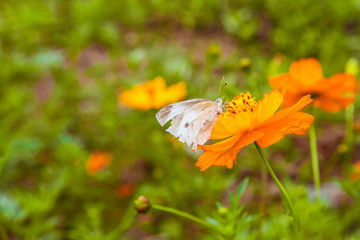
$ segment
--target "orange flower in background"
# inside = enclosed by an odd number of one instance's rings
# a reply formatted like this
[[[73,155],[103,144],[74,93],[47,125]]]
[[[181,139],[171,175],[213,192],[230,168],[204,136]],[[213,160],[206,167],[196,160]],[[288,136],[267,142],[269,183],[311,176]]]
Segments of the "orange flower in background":
[[[104,152],[94,152],[96,153],[92,153],[86,163],[86,170],[89,175],[94,175],[100,171],[108,167],[112,160],[112,156],[110,153]]]
[[[359,161],[353,164],[353,171],[351,175],[350,176],[350,180],[356,182],[354,181],[358,181],[360,178],[360,161]]]
[[[286,87],[286,91],[282,105],[285,106],[290,106],[294,104],[302,97],[307,94],[310,94],[314,100],[313,105],[320,108],[324,111],[329,112],[337,112],[347,107],[354,102],[357,89],[357,82],[354,76],[348,73],[338,73],[329,78],[324,78],[323,75],[320,63],[315,59],[311,58],[301,59],[292,63],[289,70],[289,73],[285,73],[278,76],[269,78],[270,85],[275,88],[281,90]]]
[[[118,100],[120,104],[133,108],[141,110],[148,110],[152,108],[158,109],[168,104],[176,102],[185,98],[186,96],[186,86],[185,82],[180,82],[176,84],[166,88],[166,83],[162,77],[156,77],[154,80],[145,82],[134,86],[132,89],[124,91],[119,95]]]
[[[304,96],[294,105],[276,112],[284,98],[283,93],[278,90],[273,90],[272,92],[265,94],[263,99],[257,102],[252,98],[250,94],[241,94],[233,99],[226,107],[227,111],[219,116],[218,120],[212,132],[211,139],[217,140],[224,139],[212,145],[200,145],[198,146],[206,151],[204,152],[197,161],[196,165],[203,171],[212,166],[226,166],[231,169],[239,151],[244,147],[256,141],[262,147],[267,147],[281,140],[285,134],[305,134],[315,118],[312,115],[298,111],[305,107],[313,101],[309,95]]]
[[[136,187],[134,184],[130,183],[126,183],[122,185],[121,185],[116,188],[115,193],[119,198],[126,198],[132,196],[134,194]]]

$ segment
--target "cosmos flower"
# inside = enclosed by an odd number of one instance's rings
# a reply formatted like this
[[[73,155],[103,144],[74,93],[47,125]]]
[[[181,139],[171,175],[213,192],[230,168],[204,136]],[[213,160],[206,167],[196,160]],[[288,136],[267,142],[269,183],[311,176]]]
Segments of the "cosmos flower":
[[[231,169],[239,151],[244,147],[256,141],[262,147],[267,147],[281,140],[285,134],[305,134],[314,119],[312,115],[298,111],[305,107],[313,101],[309,95],[304,96],[294,105],[276,112],[284,99],[284,93],[274,89],[272,92],[265,94],[263,99],[259,101],[255,101],[249,93],[241,94],[233,99],[226,107],[226,112],[219,116],[218,120],[212,132],[211,139],[218,140],[223,139],[212,145],[200,145],[198,146],[206,151],[201,155],[196,164],[203,171],[213,165],[218,166],[226,166]]]
[[[145,111],[153,108],[158,109],[168,104],[176,102],[185,98],[186,96],[186,86],[185,82],[180,82],[167,88],[165,81],[162,77],[157,77],[153,80],[149,81],[139,84],[135,85],[132,89],[124,91],[118,96],[118,101],[120,105],[124,105],[128,107],[137,109]]]
[[[126,183],[117,187],[115,191],[116,196],[118,196],[120,198],[125,198],[129,197],[134,194],[136,187],[134,184],[130,183]]]
[[[313,105],[320,108],[324,111],[329,112],[337,112],[347,107],[354,102],[357,89],[357,83],[355,78],[352,74],[346,73],[338,73],[328,78],[323,77],[322,69],[320,64],[316,59],[310,58],[305,59],[301,59],[292,63],[289,70],[289,73],[285,73],[278,76],[269,78],[270,85],[275,88],[282,90],[286,86],[286,91],[282,105],[285,106],[290,106],[294,104],[302,97],[307,94],[310,94],[314,100]]]
[[[112,156],[110,153],[104,152],[96,152],[92,153],[86,163],[86,170],[89,175],[94,175],[100,171],[108,167],[112,160]]]

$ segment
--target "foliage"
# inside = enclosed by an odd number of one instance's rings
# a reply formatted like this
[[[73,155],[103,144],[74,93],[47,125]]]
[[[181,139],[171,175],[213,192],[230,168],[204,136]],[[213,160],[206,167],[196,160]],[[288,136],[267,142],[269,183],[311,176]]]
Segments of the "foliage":
[[[118,93],[137,84],[161,75],[169,86],[185,80],[189,99],[198,97],[216,100],[222,76],[227,84],[220,94],[227,100],[242,92],[249,91],[258,99],[271,89],[267,81],[268,76],[287,71],[291,62],[299,58],[316,57],[321,62],[326,78],[343,70],[349,58],[360,59],[359,1],[320,1],[300,0],[295,2],[283,0],[277,1],[193,0],[189,1],[139,0],[108,1],[102,0],[46,0],[2,0],[0,4],[0,193],[0,239],[21,239],[144,239],[149,236],[159,239],[214,239],[215,235],[186,220],[169,214],[153,211],[146,215],[137,215],[131,204],[137,195],[145,195],[154,203],[171,206],[220,224],[228,236],[238,239],[294,239],[289,219],[281,211],[278,192],[264,171],[262,163],[252,145],[239,154],[236,166],[231,170],[213,167],[202,173],[194,164],[200,153],[190,151],[182,144],[168,135],[155,119],[156,110],[140,111],[118,105]],[[314,200],[307,136],[288,138],[265,150],[279,178],[287,180],[285,185],[294,201],[296,211],[301,213],[301,230],[298,239],[358,239],[360,235],[359,210],[359,182],[352,182],[341,176],[348,148],[344,139],[344,113],[328,114],[315,109],[313,113],[317,118],[321,173],[323,185],[323,200],[321,204]],[[113,161],[105,168],[93,175],[88,175],[85,166],[91,154],[98,151],[111,153]],[[354,148],[353,161],[358,161],[360,139],[358,128],[353,139]],[[240,191],[228,200],[223,196],[237,187]],[[355,131],[359,117],[357,104],[355,104]],[[247,191],[242,180],[249,176]]]

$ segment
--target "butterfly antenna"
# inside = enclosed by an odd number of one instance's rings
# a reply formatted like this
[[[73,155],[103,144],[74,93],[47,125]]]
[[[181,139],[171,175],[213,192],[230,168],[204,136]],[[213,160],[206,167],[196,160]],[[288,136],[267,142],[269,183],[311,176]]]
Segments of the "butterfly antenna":
[[[224,85],[223,86],[224,79],[224,75],[221,81],[219,90],[218,95],[220,98],[220,95],[222,88],[228,84],[226,81]]]

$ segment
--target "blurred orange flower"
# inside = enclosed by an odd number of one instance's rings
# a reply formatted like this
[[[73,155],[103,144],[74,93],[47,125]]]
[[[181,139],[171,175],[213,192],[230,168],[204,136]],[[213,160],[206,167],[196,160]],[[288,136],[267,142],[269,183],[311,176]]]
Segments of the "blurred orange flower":
[[[180,82],[176,84],[166,88],[166,83],[162,77],[156,77],[154,80],[145,82],[134,86],[132,89],[124,91],[118,96],[118,100],[119,104],[134,108],[141,110],[148,110],[152,108],[158,109],[168,104],[176,102],[185,98],[186,96],[186,86],[185,82]]]
[[[360,161],[359,161],[353,164],[353,171],[351,175],[350,176],[350,180],[356,182],[354,181],[358,181],[360,178]]]
[[[323,75],[320,63],[315,59],[311,58],[301,59],[292,63],[289,70],[289,73],[285,73],[278,76],[269,78],[270,85],[275,88],[281,90],[286,87],[286,92],[284,97],[283,106],[290,106],[294,104],[302,97],[307,94],[310,94],[314,100],[314,106],[318,107],[327,112],[337,112],[345,108],[354,102],[357,89],[357,82],[354,76],[348,73],[338,73],[329,78],[324,78]]]
[[[256,141],[262,147],[267,147],[281,140],[285,134],[305,134],[315,118],[311,114],[297,112],[313,101],[309,95],[304,96],[294,105],[276,112],[284,98],[283,93],[278,90],[273,90],[272,92],[265,94],[263,99],[257,102],[251,96],[249,93],[241,94],[233,99],[226,107],[227,111],[219,116],[218,120],[212,132],[211,140],[225,139],[212,145],[200,145],[198,146],[206,151],[201,155],[196,164],[203,171],[213,165],[218,166],[226,166],[231,169],[239,151],[245,146]]]
[[[116,195],[120,198],[126,198],[131,196],[135,192],[136,186],[134,184],[130,183],[126,183],[126,184],[121,185],[117,187],[115,191]]]
[[[86,170],[89,175],[94,175],[100,171],[108,167],[112,160],[112,156],[110,153],[104,152],[96,152],[92,153],[86,163]]]

